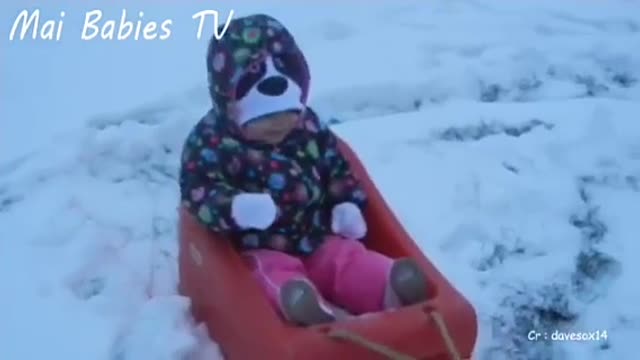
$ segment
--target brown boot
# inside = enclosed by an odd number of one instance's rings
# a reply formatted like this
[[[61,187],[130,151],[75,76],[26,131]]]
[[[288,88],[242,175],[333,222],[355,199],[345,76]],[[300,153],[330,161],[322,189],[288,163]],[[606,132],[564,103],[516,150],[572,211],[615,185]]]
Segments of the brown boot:
[[[427,278],[415,260],[408,258],[403,258],[395,261],[391,268],[390,279],[390,287],[396,295],[403,306],[412,305],[426,300],[428,296],[428,289]]]
[[[330,307],[324,304],[323,301],[315,289],[306,280],[292,280],[285,283],[280,290],[280,301],[282,305],[282,310],[287,320],[298,325],[307,326],[331,322],[336,321],[336,316]]]

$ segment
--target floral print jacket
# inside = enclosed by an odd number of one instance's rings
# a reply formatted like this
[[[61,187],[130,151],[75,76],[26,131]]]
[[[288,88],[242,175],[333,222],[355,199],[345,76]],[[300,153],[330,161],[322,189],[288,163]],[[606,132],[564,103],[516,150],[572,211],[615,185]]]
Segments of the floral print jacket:
[[[232,114],[232,96],[243,73],[252,64],[251,60],[263,57],[266,50],[274,59],[274,63],[279,64],[304,86],[304,93],[308,92],[309,75],[304,57],[287,30],[274,19],[264,14],[232,20],[226,35],[220,40],[213,39],[207,55],[211,96],[214,106],[196,125],[188,136],[183,148],[180,177],[180,184],[182,203],[203,225],[213,231],[227,235],[239,250],[248,250],[266,248],[302,256],[311,254],[331,232],[331,209],[340,202],[353,202],[363,210],[366,203],[366,197],[357,179],[353,176],[348,163],[337,149],[337,139],[334,133],[320,121],[314,111],[307,108],[298,126],[279,144],[275,146],[244,139],[235,124],[230,118]],[[266,230],[241,230],[231,216],[231,202],[234,196],[242,192],[269,192],[278,208],[278,214],[274,223]]]

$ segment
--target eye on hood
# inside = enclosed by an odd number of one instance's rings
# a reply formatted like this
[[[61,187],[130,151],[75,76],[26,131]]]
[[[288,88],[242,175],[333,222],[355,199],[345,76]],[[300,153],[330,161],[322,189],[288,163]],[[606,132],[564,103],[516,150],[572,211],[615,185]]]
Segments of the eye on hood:
[[[244,17],[236,18],[231,21],[225,34],[219,40],[213,37],[209,45],[206,60],[207,64],[209,91],[214,106],[218,111],[218,122],[229,129],[238,127],[232,120],[236,114],[236,100],[245,96],[264,77],[267,67],[272,68],[296,84],[300,92],[300,103],[306,105],[309,91],[310,76],[306,60],[290,32],[277,20],[267,15],[257,14]]]

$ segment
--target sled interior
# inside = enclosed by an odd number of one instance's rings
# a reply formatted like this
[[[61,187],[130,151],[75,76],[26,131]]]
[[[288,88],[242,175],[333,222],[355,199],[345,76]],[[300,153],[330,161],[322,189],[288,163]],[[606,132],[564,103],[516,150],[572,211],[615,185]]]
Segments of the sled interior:
[[[190,298],[192,311],[196,320],[205,323],[212,338],[219,344],[226,359],[262,359],[266,360],[347,358],[368,359],[384,359],[386,358],[352,343],[331,338],[327,335],[335,330],[346,330],[399,351],[416,359],[449,359],[443,338],[428,313],[435,309],[441,314],[459,352],[463,359],[470,359],[477,335],[476,315],[472,306],[447,280],[422,253],[398,221],[367,173],[363,165],[347,144],[339,140],[340,151],[346,156],[354,172],[362,182],[369,199],[369,205],[365,215],[368,226],[367,246],[395,258],[409,256],[419,261],[429,278],[433,289],[433,296],[423,303],[393,311],[336,323],[305,328],[295,327],[283,321],[271,307],[240,257],[226,239],[220,238],[203,227],[184,209],[180,209],[179,292]]]

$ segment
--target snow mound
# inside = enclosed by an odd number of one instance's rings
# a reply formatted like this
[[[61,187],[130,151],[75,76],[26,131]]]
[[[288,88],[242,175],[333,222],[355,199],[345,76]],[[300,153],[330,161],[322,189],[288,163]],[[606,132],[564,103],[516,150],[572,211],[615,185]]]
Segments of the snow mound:
[[[414,1],[329,7],[325,1],[288,7],[269,6],[269,11],[287,23],[303,45],[314,74],[313,105],[356,150],[390,204],[425,253],[477,308],[480,324],[477,358],[490,360],[551,359],[636,359],[633,343],[640,336],[640,291],[633,276],[640,268],[632,257],[639,252],[637,215],[640,211],[640,102],[640,10],[635,2],[534,1],[504,2],[458,0],[429,3]],[[11,53],[6,120],[0,131],[5,136],[0,154],[0,355],[1,359],[211,359],[219,356],[218,347],[189,315],[189,300],[176,295],[177,272],[176,211],[178,200],[178,164],[183,139],[210,104],[203,84],[202,43],[186,42],[186,48],[153,48],[154,68],[137,65],[117,76],[102,71],[97,90],[87,89],[82,75],[95,70],[57,55],[58,72],[46,78],[27,58],[41,60],[40,51]],[[559,341],[552,334],[600,331],[598,341]],[[191,91],[148,102],[175,80],[175,84],[195,84]],[[158,79],[159,69],[181,68],[190,69]],[[197,56],[193,62],[175,62],[191,51]],[[74,92],[52,91],[63,80]],[[109,107],[109,114],[98,114],[98,104]],[[132,100],[147,104],[127,111]],[[125,82],[129,91],[110,91]],[[302,12],[318,15],[312,19],[298,16]]]

